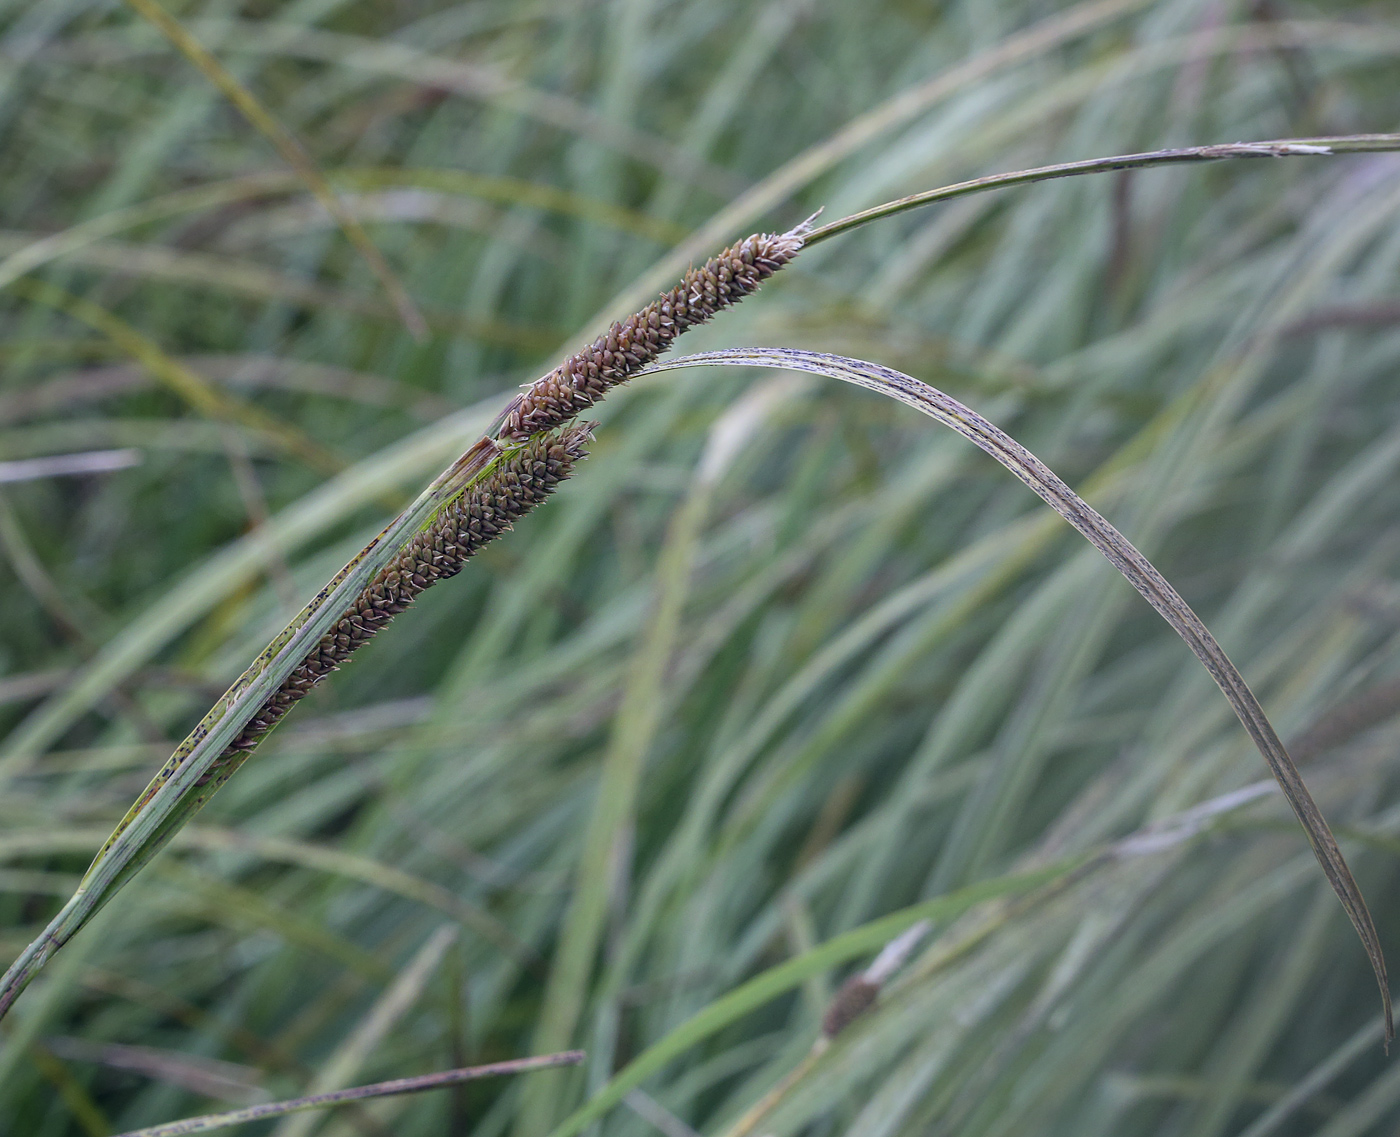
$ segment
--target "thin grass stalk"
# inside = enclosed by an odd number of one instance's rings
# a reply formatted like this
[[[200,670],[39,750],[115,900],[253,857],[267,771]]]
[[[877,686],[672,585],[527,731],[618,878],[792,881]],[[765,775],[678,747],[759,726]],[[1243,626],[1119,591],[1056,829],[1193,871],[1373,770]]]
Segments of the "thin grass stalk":
[[[917,193],[876,206],[814,229],[805,241],[809,247],[868,223],[931,204],[1001,188],[1082,175],[1172,165],[1205,163],[1236,159],[1331,156],[1352,153],[1400,151],[1400,134],[1391,133],[1277,140],[1178,148],[1063,163],[987,176]]]
[[[418,1093],[454,1086],[477,1079],[527,1073],[581,1063],[586,1055],[580,1049],[545,1056],[517,1059],[364,1085],[275,1102],[265,1103],[223,1113],[199,1116],[122,1133],[116,1137],[183,1137],[310,1110],[327,1109],[346,1104],[379,1098]]]
[[[1036,457],[984,417],[934,387],[894,369],[846,357],[787,349],[729,349],[664,361],[648,369],[657,372],[692,366],[730,366],[773,367],[813,373],[839,379],[903,402],[949,427],[988,453],[1019,478],[1098,549],[1190,647],[1225,696],[1287,798],[1328,881],[1355,928],[1372,967],[1381,995],[1388,1043],[1394,1039],[1393,1019],[1385,958],[1372,917],[1332,833],[1294,763],[1249,686],[1204,624],[1160,573],[1125,537]]]

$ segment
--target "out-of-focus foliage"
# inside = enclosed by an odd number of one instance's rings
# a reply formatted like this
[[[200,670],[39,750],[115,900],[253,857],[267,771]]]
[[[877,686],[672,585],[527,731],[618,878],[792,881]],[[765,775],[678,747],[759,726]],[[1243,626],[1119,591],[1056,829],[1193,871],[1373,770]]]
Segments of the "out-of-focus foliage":
[[[43,973],[0,1028],[0,1133],[44,1137],[114,1132],[214,1108],[579,1043],[584,1069],[286,1120],[265,1133],[540,1136],[632,1059],[753,975],[888,912],[967,885],[1090,850],[1266,777],[1256,753],[1196,660],[1104,562],[992,461],[893,402],[775,374],[698,372],[651,377],[601,403],[594,455],[555,499],[401,618],[290,717],[189,830]],[[139,466],[0,485],[0,857],[0,938],[7,961],[41,928],[170,747],[304,600],[504,404],[709,220],[722,240],[1000,169],[1173,145],[1394,129],[1400,118],[1400,19],[1388,6],[1179,0],[1061,8],[1025,0],[949,4],[620,0],[594,3],[296,1],[169,8],[308,148],[428,317],[428,341],[407,335],[370,268],[270,146],[159,33],[123,7],[84,0],[10,1],[0,14],[0,258],[66,233],[26,276],[0,260],[0,461],[134,447]],[[817,247],[685,347],[764,343],[833,351],[886,363],[946,388],[1011,430],[1151,555],[1217,633],[1287,737],[1340,835],[1392,955],[1400,955],[1396,690],[1400,625],[1400,159],[1376,156],[1229,163],[1043,184],[898,217]],[[879,1003],[790,1083],[757,1132],[826,1135],[1177,1134],[1390,1132],[1400,1115],[1400,1073],[1380,1056],[1374,986],[1362,951],[1277,795],[1260,796],[1187,839],[1141,843],[1056,887],[943,924]],[[607,1137],[641,1137],[676,1119],[718,1136],[809,1053],[839,968],[764,1004],[681,1054],[601,1122]],[[40,281],[103,309],[99,322],[55,309]]]

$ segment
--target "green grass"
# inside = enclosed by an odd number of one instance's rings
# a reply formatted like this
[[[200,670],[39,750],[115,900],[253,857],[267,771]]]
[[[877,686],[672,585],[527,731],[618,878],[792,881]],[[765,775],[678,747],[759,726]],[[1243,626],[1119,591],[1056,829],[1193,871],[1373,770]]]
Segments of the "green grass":
[[[0,1132],[50,1137],[126,1130],[235,1106],[191,1088],[212,1058],[277,1099],[578,1044],[585,1066],[285,1119],[244,1133],[543,1136],[589,1098],[607,1137],[659,1132],[623,1095],[633,1085],[695,1129],[718,1137],[805,1060],[755,1134],[1379,1134],[1400,1120],[1400,1079],[1380,1054],[1375,988],[1363,953],[1279,795],[1259,794],[1194,824],[1173,817],[1268,776],[1228,705],[1188,650],[1096,553],[999,466],[905,407],[821,380],[753,369],[652,374],[601,402],[594,455],[552,501],[419,602],[299,708],[172,846],[51,963],[0,1026]],[[135,12],[54,0],[2,12],[0,259],[67,233],[0,269],[0,461],[135,446],[143,463],[109,473],[3,484],[0,652],[0,936],[7,961],[39,932],[168,751],[312,593],[489,424],[512,391],[731,238],[1000,171],[1169,146],[1395,130],[1400,22],[1383,6],[1143,4],[1057,10],[1019,0],[951,6],[767,3],[172,5],[169,9],[308,152],[426,317],[430,337],[414,339],[374,270],[267,141]],[[1396,708],[1325,718],[1396,676],[1400,161],[1387,154],[1146,169],[1004,189],[886,219],[820,245],[681,349],[774,344],[862,357],[937,384],[1014,434],[1150,556],[1216,633],[1286,739],[1332,724],[1303,767],[1396,954]],[[822,1012],[844,976],[931,903],[942,921],[878,1006],[812,1058]],[[97,1061],[71,1039],[159,1051],[157,1077]],[[559,951],[572,897],[598,911],[597,951]],[[955,911],[1045,868],[1055,882]]]

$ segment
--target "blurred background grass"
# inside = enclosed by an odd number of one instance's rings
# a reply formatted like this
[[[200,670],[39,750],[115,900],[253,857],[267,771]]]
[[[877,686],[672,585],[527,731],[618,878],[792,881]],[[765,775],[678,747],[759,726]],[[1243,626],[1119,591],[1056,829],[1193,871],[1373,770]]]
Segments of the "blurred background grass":
[[[302,1117],[249,1133],[540,1136],[629,1060],[748,977],[866,921],[935,894],[1099,845],[1266,776],[1262,763],[1195,659],[1104,562],[997,465],[907,410],[863,393],[764,373],[698,371],[645,379],[607,399],[593,457],[556,499],[410,611],[292,716],[177,843],[41,976],[0,1030],[0,1133],[104,1134],[220,1107],[576,1044],[590,1051],[582,1070]],[[0,258],[0,341],[0,462],[126,448],[126,469],[1,483],[0,944],[8,960],[41,928],[170,747],[312,592],[566,345],[733,237],[992,171],[1174,145],[1394,129],[1400,118],[1400,19],[1389,4],[1161,0],[1061,7],[1035,0],[949,3],[327,0],[186,3],[170,9],[303,143],[425,313],[429,338],[410,337],[366,262],[271,147],[158,32],[120,4],[9,0],[0,14]],[[861,355],[941,385],[1004,425],[1093,501],[1179,585],[1256,687],[1341,835],[1393,958],[1400,950],[1396,908],[1400,465],[1400,160],[1380,155],[1231,163],[1044,184],[899,217],[816,248],[684,347],[771,343]],[[1376,1133],[1400,1120],[1400,1068],[1384,1063],[1367,961],[1284,806],[1268,794],[1202,833],[939,927],[906,974],[791,1086],[758,1131],[784,1135]],[[594,1132],[720,1134],[808,1053],[840,969],[749,1013],[667,1066]],[[572,896],[603,914],[558,951]]]

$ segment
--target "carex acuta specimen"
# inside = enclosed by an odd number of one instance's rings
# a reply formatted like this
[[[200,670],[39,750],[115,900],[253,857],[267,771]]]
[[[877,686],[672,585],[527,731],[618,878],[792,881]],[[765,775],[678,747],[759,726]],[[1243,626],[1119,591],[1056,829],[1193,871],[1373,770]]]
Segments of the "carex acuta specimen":
[[[680,334],[747,296],[801,250],[802,230],[782,235],[760,234],[749,237],[688,272],[679,285],[626,320],[614,323],[607,333],[530,386],[511,402],[490,445],[504,455],[496,468],[437,514],[364,589],[351,607],[244,728],[223,756],[226,761],[252,749],[288,710],[431,584],[456,574],[470,557],[546,498],[583,457],[593,426],[572,423],[580,412],[658,357]]]
[[[510,403],[489,432],[432,483],[421,497],[328,583],[228,691],[163,766],[99,852],[72,899],[0,979],[1,1016],[53,952],[69,940],[217,791],[292,707],[432,584],[456,574],[470,557],[548,497],[584,455],[593,425],[575,422],[579,413],[656,359],[678,336],[753,292],[800,251],[809,228],[806,224],[787,233],[752,235],[690,270],[678,285],[628,319],[613,324],[605,334],[528,387]]]
[[[750,294],[801,250],[803,228],[787,234],[755,234],[689,271],[678,285],[626,320],[612,324],[608,332],[525,389],[498,418],[494,436],[472,448],[479,453],[500,455],[482,478],[441,509],[375,577],[270,698],[266,700],[197,784],[219,786],[283,715],[433,583],[457,574],[469,558],[551,494],[582,458],[594,424],[575,424],[576,415],[654,360],[682,333]]]

